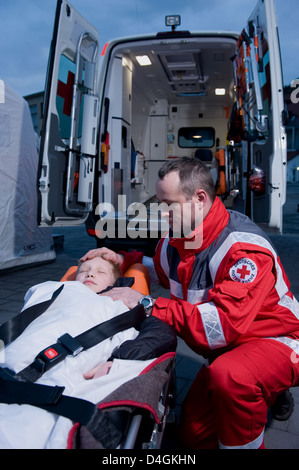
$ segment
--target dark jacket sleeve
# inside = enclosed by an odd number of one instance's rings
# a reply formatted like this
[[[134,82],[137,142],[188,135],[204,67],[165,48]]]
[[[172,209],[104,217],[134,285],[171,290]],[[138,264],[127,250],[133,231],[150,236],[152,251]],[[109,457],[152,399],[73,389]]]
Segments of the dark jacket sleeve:
[[[109,360],[113,360],[114,358],[123,359],[147,360],[158,357],[168,352],[175,352],[177,345],[177,338],[174,330],[170,325],[155,317],[152,316],[148,317],[140,324],[138,337],[133,340],[125,341],[121,346],[114,350]]]

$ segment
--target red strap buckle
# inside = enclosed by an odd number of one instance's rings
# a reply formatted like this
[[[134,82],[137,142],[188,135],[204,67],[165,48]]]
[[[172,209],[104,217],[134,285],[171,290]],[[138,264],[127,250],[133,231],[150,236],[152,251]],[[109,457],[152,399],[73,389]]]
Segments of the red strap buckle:
[[[44,354],[49,360],[54,359],[57,355],[58,357],[58,352],[52,347],[44,351]]]

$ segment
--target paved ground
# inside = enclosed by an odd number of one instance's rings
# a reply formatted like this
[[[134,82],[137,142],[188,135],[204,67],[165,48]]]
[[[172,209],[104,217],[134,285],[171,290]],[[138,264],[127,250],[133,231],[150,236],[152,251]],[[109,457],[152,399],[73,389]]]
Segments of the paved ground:
[[[24,294],[30,286],[48,280],[59,280],[70,265],[76,264],[81,255],[95,246],[93,239],[88,236],[84,227],[75,227],[71,228],[61,228],[53,230],[53,234],[59,234],[64,236],[64,244],[62,249],[58,250],[55,262],[12,272],[0,273],[0,324],[19,312],[23,304]],[[290,280],[294,294],[299,300],[299,278],[298,274],[299,258],[299,214],[297,210],[299,202],[299,184],[288,186],[288,194],[284,212],[284,235],[269,234],[278,251]],[[290,419],[285,422],[280,422],[270,419],[266,432],[265,441],[266,447],[270,449],[299,449],[299,389],[291,389],[295,400],[295,409]],[[177,357],[176,375],[177,379],[177,411],[179,412],[180,406],[194,377],[202,364],[202,358],[194,354],[183,342],[179,341]],[[152,295],[168,295],[166,291],[156,289]]]

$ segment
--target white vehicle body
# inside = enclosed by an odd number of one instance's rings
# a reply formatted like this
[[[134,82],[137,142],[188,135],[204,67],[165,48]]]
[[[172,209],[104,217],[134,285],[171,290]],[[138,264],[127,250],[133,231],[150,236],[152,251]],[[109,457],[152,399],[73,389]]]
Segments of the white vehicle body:
[[[155,190],[158,169],[166,160],[184,156],[201,159],[210,167],[219,196],[227,206],[245,213],[258,223],[282,233],[282,217],[286,191],[286,134],[284,124],[284,102],[280,52],[274,0],[259,0],[242,33],[222,32],[189,32],[176,29],[156,34],[117,39],[105,46],[101,56],[101,66],[98,74],[99,35],[97,31],[65,0],[58,1],[45,95],[45,116],[40,158],[39,196],[41,225],[68,225],[86,223],[89,233],[97,238],[99,245],[149,245],[150,229],[158,217]],[[147,65],[139,65],[140,57],[147,60]]]

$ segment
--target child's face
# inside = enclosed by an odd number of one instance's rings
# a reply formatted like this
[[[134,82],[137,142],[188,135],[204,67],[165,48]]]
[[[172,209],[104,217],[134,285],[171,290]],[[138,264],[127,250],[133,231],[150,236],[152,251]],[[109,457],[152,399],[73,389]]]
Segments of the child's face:
[[[113,285],[116,281],[115,276],[112,265],[108,262],[99,257],[97,257],[90,260],[83,262],[78,271],[76,278],[77,281],[81,282],[92,290],[97,293],[108,287]]]

